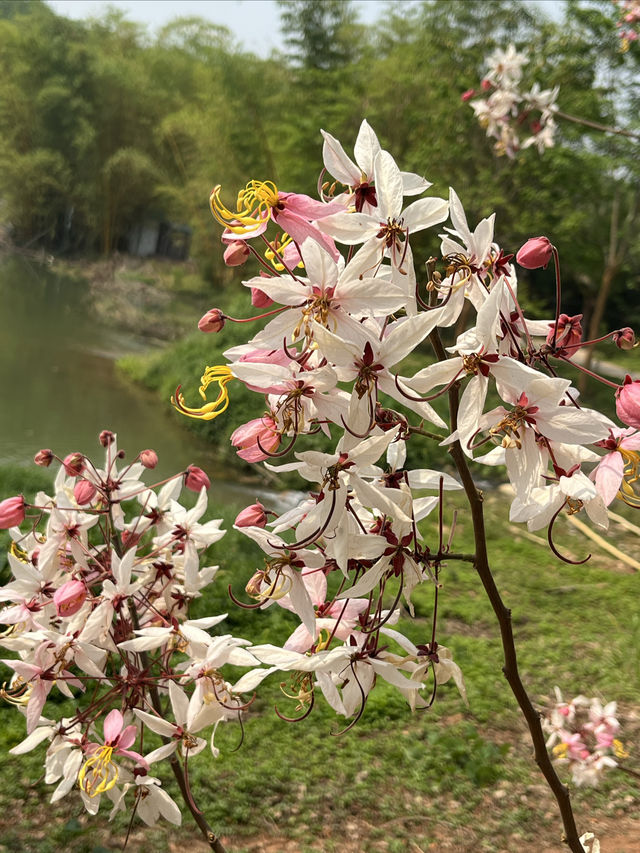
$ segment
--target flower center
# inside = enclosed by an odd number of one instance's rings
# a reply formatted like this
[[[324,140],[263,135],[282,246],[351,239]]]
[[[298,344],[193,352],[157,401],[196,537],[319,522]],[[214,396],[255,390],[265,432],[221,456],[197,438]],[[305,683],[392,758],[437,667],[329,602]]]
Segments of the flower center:
[[[114,746],[104,745],[98,749],[84,764],[81,769],[78,778],[80,788],[93,798],[109,790],[114,787],[119,775],[119,770],[112,760]]]
[[[243,235],[255,230],[271,217],[271,209],[279,204],[279,196],[277,188],[273,182],[252,180],[238,194],[235,212],[225,206],[220,197],[221,186],[217,185],[213,190],[210,196],[210,205],[212,213],[216,220],[226,228],[233,233]]]

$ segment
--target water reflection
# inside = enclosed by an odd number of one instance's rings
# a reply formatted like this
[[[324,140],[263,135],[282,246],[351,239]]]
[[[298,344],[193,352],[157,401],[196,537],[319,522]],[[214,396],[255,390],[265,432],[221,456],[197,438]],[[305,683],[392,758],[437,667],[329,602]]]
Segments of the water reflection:
[[[83,283],[60,275],[52,270],[18,258],[10,258],[0,264],[0,387],[4,396],[0,411],[0,463],[32,464],[33,455],[42,447],[49,447],[61,454],[77,450],[100,459],[102,452],[96,438],[105,427],[118,433],[120,447],[126,450],[128,459],[147,446],[156,449],[160,459],[158,474],[165,477],[192,463],[199,465],[212,477],[221,477],[211,448],[178,424],[176,414],[169,405],[163,406],[154,394],[130,385],[118,373],[114,362],[117,357],[146,348],[148,343],[134,335],[123,333],[93,315],[89,288]],[[225,498],[243,505],[254,497],[255,488],[224,482]]]

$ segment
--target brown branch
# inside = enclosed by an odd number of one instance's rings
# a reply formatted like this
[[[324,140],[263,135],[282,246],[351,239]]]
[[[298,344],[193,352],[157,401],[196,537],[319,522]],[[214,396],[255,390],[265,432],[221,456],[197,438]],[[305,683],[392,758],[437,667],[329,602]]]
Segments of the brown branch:
[[[449,451],[454,461],[463,485],[471,509],[476,555],[475,567],[492,606],[500,627],[504,659],[503,672],[516,699],[528,726],[534,749],[535,760],[556,799],[564,827],[563,840],[573,853],[585,853],[579,838],[571,805],[569,790],[560,780],[554,768],[547,750],[539,713],[535,710],[520,677],[511,621],[511,611],[504,605],[491,571],[488,558],[482,494],[476,487],[460,442],[456,441],[450,447]],[[456,430],[459,401],[459,387],[456,382],[449,391],[449,400],[451,419],[451,431]],[[447,357],[437,329],[429,336],[439,361]]]
[[[604,132],[623,136],[634,139],[640,139],[640,133],[621,128],[606,125],[586,119],[570,115],[555,109],[553,109],[553,115],[559,118],[594,129]]]
[[[191,812],[195,822],[198,826],[211,849],[217,853],[227,853],[226,849],[218,837],[211,828],[204,816],[197,808],[187,785],[183,769],[175,753],[171,757],[170,761],[171,767],[183,797]]]

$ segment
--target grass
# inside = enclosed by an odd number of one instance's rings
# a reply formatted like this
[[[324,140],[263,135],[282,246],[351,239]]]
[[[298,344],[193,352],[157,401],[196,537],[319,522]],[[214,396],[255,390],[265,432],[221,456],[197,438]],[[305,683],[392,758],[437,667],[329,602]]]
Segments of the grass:
[[[451,649],[464,674],[470,702],[466,708],[452,683],[441,686],[433,709],[411,715],[401,696],[385,684],[377,685],[356,728],[336,737],[343,725],[320,698],[310,718],[294,725],[280,721],[272,710],[275,702],[283,714],[294,714],[273,676],[246,717],[244,742],[238,751],[239,730],[231,725],[221,727],[215,739],[222,755],[214,761],[207,750],[190,762],[190,776],[198,804],[235,853],[254,850],[257,837],[271,839],[271,850],[326,851],[388,851],[433,850],[486,851],[538,849],[526,845],[559,844],[561,827],[552,800],[532,760],[528,735],[500,670],[502,659],[498,628],[478,579],[469,564],[451,562],[442,573],[438,641]],[[581,567],[558,562],[545,546],[506,522],[506,497],[497,489],[486,495],[489,547],[497,583],[512,613],[523,678],[537,705],[543,708],[556,683],[567,697],[582,692],[618,701],[625,743],[637,768],[640,624],[637,606],[638,575],[628,574],[602,551]],[[105,803],[96,819],[87,818],[75,792],[43,811],[51,791],[41,780],[41,750],[5,763],[0,809],[13,817],[3,832],[0,850],[88,853],[119,849],[127,830],[121,815],[108,825]],[[219,628],[258,642],[284,640],[295,625],[295,618],[276,606],[258,614],[239,610],[226,599],[226,584],[241,590],[262,557],[246,539],[231,531],[214,553],[225,562],[221,576],[198,604],[197,613],[229,611],[229,620]],[[593,815],[622,819],[640,806],[637,786],[625,775],[612,771],[598,790],[574,790],[573,803],[582,832],[592,827]],[[176,843],[204,850],[186,814],[184,831],[163,824],[151,831],[136,826],[128,850],[169,853]],[[417,643],[429,639],[432,590],[427,587],[415,591],[416,619],[402,619],[400,627]],[[24,736],[23,720],[13,708],[3,708],[0,738],[3,753]],[[459,508],[456,548],[469,551],[472,531],[460,496],[447,497],[446,520]],[[558,522],[557,540],[576,557],[586,556],[586,544],[567,522]],[[636,544],[632,537],[613,528],[610,537],[618,547],[632,551]],[[425,522],[425,536],[434,535],[434,524]]]

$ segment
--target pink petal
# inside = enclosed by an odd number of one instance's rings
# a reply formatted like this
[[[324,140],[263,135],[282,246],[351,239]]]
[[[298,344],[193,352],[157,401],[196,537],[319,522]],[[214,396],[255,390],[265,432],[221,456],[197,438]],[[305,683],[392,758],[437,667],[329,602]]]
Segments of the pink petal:
[[[118,752],[125,750],[134,743],[137,735],[137,729],[135,725],[129,725],[123,730],[118,739]]]
[[[330,254],[334,261],[338,260],[339,254],[331,237],[321,231],[307,220],[295,213],[286,210],[276,212],[274,208],[273,218],[281,228],[287,232],[300,247],[306,238],[310,238],[324,246]]]
[[[596,488],[607,506],[611,503],[619,490],[623,475],[624,463],[622,456],[619,452],[615,451],[605,455],[594,471]]]
[[[104,738],[106,744],[113,744],[117,739],[123,727],[124,721],[123,717],[120,711],[114,708],[106,717],[104,721]]]

